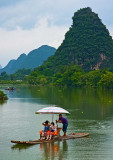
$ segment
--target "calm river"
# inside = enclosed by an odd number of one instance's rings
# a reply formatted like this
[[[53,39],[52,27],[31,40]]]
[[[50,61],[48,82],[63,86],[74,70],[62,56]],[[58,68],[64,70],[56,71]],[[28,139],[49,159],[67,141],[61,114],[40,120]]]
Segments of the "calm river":
[[[9,98],[7,102],[3,104],[0,104],[0,160],[113,160],[113,91],[111,90],[80,89],[61,89],[53,87],[18,87],[18,90],[13,92],[4,90],[5,87],[1,86],[0,88],[6,92]],[[67,110],[72,114],[66,116],[69,122],[68,133],[73,132],[83,132],[90,133],[90,137],[88,138],[77,139],[60,142],[41,144],[31,146],[25,145],[16,145],[9,142],[12,140],[33,140],[39,138],[39,130],[43,129],[41,123],[47,120],[51,121],[52,117],[51,115],[36,115],[35,112],[39,109],[50,106],[52,105],[56,105],[63,108]],[[54,116],[54,120],[58,119],[58,115]]]

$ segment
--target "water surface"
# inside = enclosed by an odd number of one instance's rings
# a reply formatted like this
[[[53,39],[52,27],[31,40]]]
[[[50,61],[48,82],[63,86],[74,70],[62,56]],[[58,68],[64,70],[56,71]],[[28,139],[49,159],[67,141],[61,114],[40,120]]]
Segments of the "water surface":
[[[18,160],[22,159],[27,160],[50,160],[48,159],[57,160],[70,160],[74,159],[87,160],[113,160],[113,91],[111,90],[82,89],[62,89],[54,87],[18,87],[18,91],[5,91],[8,95],[9,99],[6,103],[0,104],[0,160]],[[63,108],[68,110],[71,114],[68,116],[66,116],[69,122],[68,133],[73,132],[86,132],[90,133],[90,137],[86,138],[71,140],[60,142],[50,143],[30,146],[26,145],[15,145],[9,142],[12,140],[30,140],[39,138],[39,130],[43,129],[41,123],[47,119],[51,121],[52,117],[51,115],[36,115],[35,112],[39,109],[45,107],[51,106],[52,105],[56,105]],[[54,116],[54,120],[58,118],[58,116]],[[2,90],[5,89],[1,86]]]

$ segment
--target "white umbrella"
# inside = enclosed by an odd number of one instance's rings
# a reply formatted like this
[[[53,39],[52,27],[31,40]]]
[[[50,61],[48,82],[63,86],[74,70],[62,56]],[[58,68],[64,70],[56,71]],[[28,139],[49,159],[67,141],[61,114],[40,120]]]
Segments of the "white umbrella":
[[[46,107],[41,109],[36,112],[36,114],[70,114],[68,111],[62,108],[53,106],[54,107]],[[53,120],[53,115],[52,117],[52,122]]]
[[[58,107],[47,107],[43,108],[37,111],[36,114],[69,114],[69,112],[62,108]]]

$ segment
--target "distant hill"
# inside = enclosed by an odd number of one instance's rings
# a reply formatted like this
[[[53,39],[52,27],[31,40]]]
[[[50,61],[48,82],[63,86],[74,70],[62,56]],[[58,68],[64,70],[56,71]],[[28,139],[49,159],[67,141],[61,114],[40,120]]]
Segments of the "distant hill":
[[[0,69],[2,69],[2,66],[0,64]]]
[[[111,36],[110,35],[108,30],[96,13],[92,12],[91,8],[88,7],[86,8],[81,9],[74,13],[74,16],[72,17],[73,21],[73,23],[65,35],[65,38],[60,46],[56,51],[54,55],[49,58],[41,67],[44,68],[51,68],[54,72],[56,71],[58,66],[63,65],[81,65],[83,69],[87,71],[90,70],[98,70],[98,69],[107,67],[108,68],[113,69],[113,41]]]
[[[12,74],[16,72],[18,70],[24,68],[28,69],[32,69],[37,67],[41,65],[46,59],[47,61],[47,58],[55,53],[56,49],[52,47],[45,45],[42,46],[37,49],[31,51],[28,55],[24,54],[21,54],[18,58],[17,60],[11,60],[4,68],[0,69],[0,73],[4,71],[8,74]]]

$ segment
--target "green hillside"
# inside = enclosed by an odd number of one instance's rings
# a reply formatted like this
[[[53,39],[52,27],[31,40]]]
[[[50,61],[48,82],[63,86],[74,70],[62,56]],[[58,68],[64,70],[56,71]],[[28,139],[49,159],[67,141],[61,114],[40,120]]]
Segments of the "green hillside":
[[[77,65],[81,65],[83,69],[87,71],[91,69],[98,69],[106,67],[111,69],[112,67],[113,69],[113,42],[112,38],[109,33],[109,32],[106,28],[106,27],[99,18],[97,14],[96,14],[88,7],[89,8],[84,8],[77,11],[74,15],[72,19],[73,19],[73,23],[69,30],[65,35],[65,38],[60,46],[57,50],[54,56],[50,57],[49,60],[46,61],[42,67],[46,67],[55,69],[56,71],[56,67],[60,65],[67,65],[72,64]]]
[[[39,67],[34,71],[31,74],[28,78],[29,83],[34,84],[53,84],[63,86],[78,86],[76,87],[83,86],[102,86],[103,84],[109,88],[110,83],[112,88],[113,79],[113,75],[109,70],[113,70],[113,41],[106,27],[96,13],[92,12],[91,8],[87,7],[79,10],[75,12],[73,17],[72,18],[73,22],[71,26],[65,35],[65,38],[62,43],[56,51],[54,55],[52,56]],[[108,70],[103,68],[108,68],[110,69]],[[110,82],[108,83],[107,82],[108,80]],[[85,72],[90,72],[88,73]],[[107,78],[110,77],[109,79]]]

